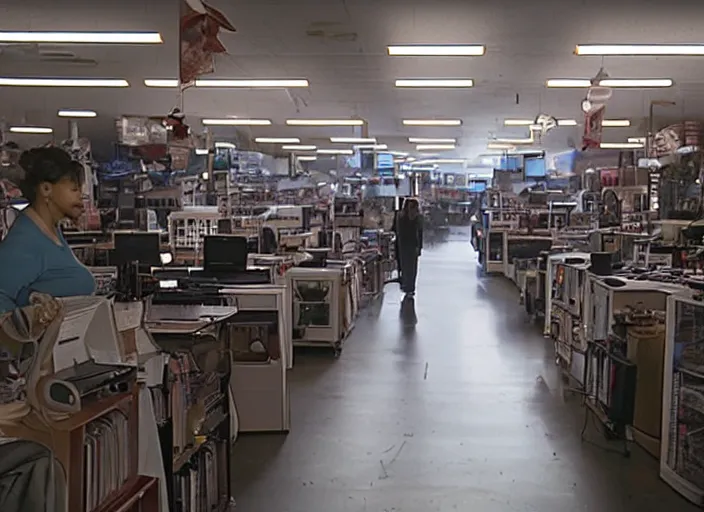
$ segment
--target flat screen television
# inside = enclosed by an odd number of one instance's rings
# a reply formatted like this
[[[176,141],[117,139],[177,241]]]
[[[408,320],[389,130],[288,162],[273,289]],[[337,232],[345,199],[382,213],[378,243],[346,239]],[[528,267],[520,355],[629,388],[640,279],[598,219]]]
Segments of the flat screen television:
[[[204,238],[204,255],[203,262],[204,270],[209,273],[219,273],[244,272],[247,267],[248,245],[248,238],[234,235],[211,235]]]
[[[470,181],[467,188],[470,193],[481,193],[486,191],[487,185],[485,181]]]
[[[535,158],[524,158],[524,175],[526,179],[531,178],[544,178],[546,175],[546,164],[545,159],[541,157]]]
[[[114,237],[114,249],[111,256],[110,263],[113,265],[122,265],[131,263],[137,261],[142,265],[161,266],[160,247],[160,237],[159,233],[142,232],[124,233],[115,232]]]
[[[515,172],[516,171],[520,171],[521,167],[521,157],[516,155],[509,155],[505,156],[502,156],[499,163],[499,170]]]

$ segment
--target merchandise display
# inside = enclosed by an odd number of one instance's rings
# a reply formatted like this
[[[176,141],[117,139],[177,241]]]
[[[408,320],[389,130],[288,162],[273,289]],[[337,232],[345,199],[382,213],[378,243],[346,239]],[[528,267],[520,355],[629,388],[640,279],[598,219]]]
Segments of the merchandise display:
[[[476,371],[472,347],[446,350],[441,337],[469,345],[498,341],[497,361],[517,380],[529,372],[513,362],[522,357],[550,372],[542,383],[578,398],[584,416],[583,441],[593,425],[627,457],[634,443],[659,461],[661,479],[690,501],[704,508],[704,131],[696,65],[704,46],[685,41],[698,31],[704,5],[670,6],[665,17],[653,8],[615,10],[601,0],[578,6],[516,3],[509,18],[494,4],[445,3],[424,10],[404,2],[337,2],[239,2],[180,0],[140,8],[114,1],[105,12],[39,0],[2,7],[0,34],[0,243],[3,250],[0,327],[0,512],[235,512],[237,495],[264,491],[272,501],[247,496],[236,510],[334,509],[395,510],[438,508],[426,488],[409,498],[384,485],[373,493],[331,485],[361,471],[360,461],[340,461],[345,474],[320,476],[317,447],[332,446],[326,430],[356,410],[350,401],[322,412],[306,403],[308,389],[354,381],[358,375],[322,378],[321,366],[409,380],[425,362],[420,400],[403,400],[403,406],[434,411],[459,383],[492,395],[491,400],[465,400],[471,409],[495,401],[503,371]],[[514,284],[519,309],[493,314]],[[265,434],[276,434],[281,444],[257,461]],[[609,487],[631,480],[618,468],[601,476]],[[256,450],[234,448],[241,433],[256,438]],[[491,21],[506,21],[502,34],[474,41],[491,32]],[[422,431],[432,419],[403,409]],[[536,485],[516,477],[512,489],[522,493]],[[411,439],[388,448],[393,463]],[[297,447],[299,427],[316,440]],[[619,45],[594,39],[618,31]],[[384,456],[381,481],[394,476]],[[310,496],[292,496],[300,479]],[[501,415],[526,425],[536,418]],[[510,350],[515,340],[539,346]],[[585,457],[589,473],[601,458]],[[651,496],[632,502],[647,510]],[[364,397],[390,398],[365,388]],[[305,425],[323,418],[331,425]]]

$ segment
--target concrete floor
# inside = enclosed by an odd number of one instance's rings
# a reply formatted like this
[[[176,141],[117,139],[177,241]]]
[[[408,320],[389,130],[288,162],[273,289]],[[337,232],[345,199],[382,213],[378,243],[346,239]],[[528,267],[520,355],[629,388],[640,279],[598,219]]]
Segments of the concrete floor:
[[[579,439],[585,416],[576,397],[564,394],[556,377],[552,345],[543,339],[540,329],[527,323],[514,286],[500,278],[484,278],[477,272],[476,258],[467,242],[451,242],[423,251],[416,302],[417,326],[406,326],[399,316],[401,297],[397,285],[388,285],[382,302],[363,311],[338,361],[328,351],[298,353],[291,376],[293,428],[289,436],[263,435],[240,437],[234,451],[235,494],[240,512],[419,512],[440,511],[485,512],[557,512],[580,511],[611,512],[697,511],[658,479],[657,462],[635,446],[630,460]],[[596,444],[606,444],[592,425],[586,433]]]

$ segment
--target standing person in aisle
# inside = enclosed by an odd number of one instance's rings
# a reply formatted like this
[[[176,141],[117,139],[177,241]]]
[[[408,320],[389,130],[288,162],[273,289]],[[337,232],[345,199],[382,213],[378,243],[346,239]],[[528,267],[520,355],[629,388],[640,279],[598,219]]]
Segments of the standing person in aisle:
[[[398,257],[400,265],[400,280],[401,290],[409,297],[413,297],[415,293],[418,267],[418,259],[422,252],[423,238],[423,222],[418,201],[414,198],[407,198],[404,202],[402,210],[397,218],[395,228],[397,240]]]

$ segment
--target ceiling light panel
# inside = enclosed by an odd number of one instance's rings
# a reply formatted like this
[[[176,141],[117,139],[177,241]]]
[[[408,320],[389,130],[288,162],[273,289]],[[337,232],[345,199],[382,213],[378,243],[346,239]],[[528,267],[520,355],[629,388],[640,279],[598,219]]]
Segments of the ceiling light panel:
[[[406,119],[408,120],[403,120],[403,124],[406,126],[460,126],[463,122],[459,119]]]
[[[317,149],[317,146],[313,145],[283,145],[282,148],[283,150],[294,151],[313,151]]]
[[[605,79],[600,81],[600,85],[605,87],[624,88],[665,88],[673,86],[673,82],[670,78],[658,79]]]
[[[286,120],[286,124],[290,126],[360,126],[364,125],[364,121],[360,119],[291,119]]]
[[[177,88],[179,85],[179,80],[175,79],[144,79],[144,85],[148,87],[161,88]]]
[[[417,151],[422,151],[443,150],[453,150],[457,147],[453,144],[419,144],[415,147]]]
[[[558,126],[577,126],[577,121],[573,119],[562,119],[558,120]]]
[[[531,126],[534,122],[534,120],[528,119],[505,119],[504,122],[504,126]]]
[[[389,149],[387,144],[368,144],[366,145],[357,145],[356,144],[355,149],[361,149],[372,150],[381,151]]]
[[[602,142],[599,146],[603,149],[639,149],[644,147],[644,144],[639,142],[614,143]]]
[[[422,144],[455,144],[457,139],[453,138],[433,138],[413,137],[409,137],[408,140],[409,143]]]
[[[302,79],[204,79],[195,81],[196,87],[205,88],[300,88],[309,86],[308,80]]]
[[[483,56],[485,53],[485,46],[481,45],[397,45],[388,47],[389,56],[443,56],[447,57],[468,56]]]
[[[298,155],[297,160],[302,161],[313,161],[317,160],[317,157],[315,156],[299,156]]]
[[[207,126],[268,126],[272,124],[271,120],[261,119],[252,119],[226,118],[224,119],[203,119],[202,123]]]
[[[469,88],[473,87],[474,83],[472,79],[398,79],[395,83],[396,87],[405,88]]]
[[[628,127],[632,126],[630,120],[624,119],[617,119],[609,120],[607,119],[602,121],[602,127]]]
[[[94,87],[98,88],[103,87],[129,87],[129,83],[125,80],[121,79],[104,79],[82,78],[0,78],[0,86],[35,87]]]
[[[351,155],[355,152],[354,151],[350,149],[318,149],[317,152],[318,154],[331,155]]]
[[[646,141],[646,138],[644,137],[629,137],[627,140],[628,143],[638,143],[644,145]]]
[[[434,159],[418,160],[411,165],[418,165],[439,164],[437,165],[444,164],[460,164],[465,163],[466,159],[447,159],[437,158],[439,159]]]
[[[0,43],[28,43],[39,44],[43,43],[64,44],[159,44],[163,42],[161,34],[153,32],[146,32],[142,33],[138,32],[0,32]]]
[[[642,44],[619,44],[615,45],[578,45],[575,52],[577,55],[584,56],[690,56],[700,56],[704,55],[704,45],[700,44],[689,44],[685,45],[673,44],[660,44],[656,45]]]
[[[19,126],[15,126],[10,128],[10,132],[14,133],[23,134],[49,134],[53,133],[53,128],[43,127]]]
[[[89,110],[77,110],[63,109],[58,111],[57,116],[65,118],[93,118],[97,117],[97,112]]]
[[[377,142],[376,138],[364,138],[342,137],[331,137],[330,140],[331,143],[356,144],[376,144]]]
[[[511,144],[494,142],[491,142],[487,144],[487,149],[494,150],[510,150],[515,149],[515,146]]]
[[[673,86],[673,81],[668,78],[649,78],[645,79],[605,79],[600,81],[599,85],[604,87],[621,88],[665,88]],[[591,80],[585,79],[548,79],[545,85],[550,88],[587,88],[591,86]]]
[[[263,137],[259,137],[254,140],[258,143],[284,144],[298,144],[301,142],[299,138],[279,138]]]

